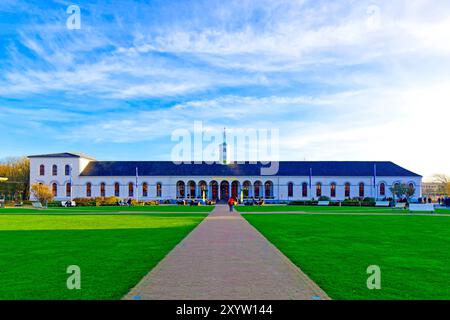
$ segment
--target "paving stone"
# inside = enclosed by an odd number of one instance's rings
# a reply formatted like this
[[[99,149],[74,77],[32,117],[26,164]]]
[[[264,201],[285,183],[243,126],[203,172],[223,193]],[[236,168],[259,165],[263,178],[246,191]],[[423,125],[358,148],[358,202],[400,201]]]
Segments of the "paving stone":
[[[329,299],[325,292],[319,287],[243,218],[236,212],[230,213],[226,205],[217,205],[213,212],[179,244],[146,276],[123,299],[131,299],[172,300],[284,300],[296,299],[307,300]]]

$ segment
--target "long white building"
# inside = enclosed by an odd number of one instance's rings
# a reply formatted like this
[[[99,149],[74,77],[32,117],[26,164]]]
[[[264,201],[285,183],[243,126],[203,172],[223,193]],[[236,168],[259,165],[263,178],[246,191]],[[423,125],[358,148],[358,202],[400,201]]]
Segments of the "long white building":
[[[360,198],[371,197],[380,199],[393,197],[388,188],[397,183],[404,183],[415,189],[415,198],[421,197],[422,177],[391,162],[381,162],[293,161],[279,161],[279,169],[275,175],[261,175],[263,164],[226,164],[222,161],[214,164],[176,164],[170,161],[98,161],[85,155],[73,153],[30,155],[30,184],[40,183],[50,186],[57,200],[67,200],[82,197],[101,197],[116,196],[122,198],[136,198],[140,200],[169,200],[194,198],[199,199],[204,198],[214,200],[226,199],[230,196],[249,198],[261,198],[273,200],[288,201],[317,199],[323,195],[335,200],[343,200],[347,198]]]

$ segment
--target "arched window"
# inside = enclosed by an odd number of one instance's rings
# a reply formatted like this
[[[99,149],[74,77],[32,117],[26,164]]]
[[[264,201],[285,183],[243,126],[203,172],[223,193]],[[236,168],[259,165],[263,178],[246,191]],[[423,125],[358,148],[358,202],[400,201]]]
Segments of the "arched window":
[[[207,193],[207,183],[203,180],[198,183],[199,189],[200,192],[199,197],[203,198],[204,196],[206,199]]]
[[[380,196],[385,196],[386,192],[386,187],[385,183],[381,183],[380,186]]]
[[[272,181],[266,181],[264,187],[265,193],[264,191],[265,198],[272,198],[273,196],[273,185]]]
[[[114,185],[114,195],[117,197],[121,196],[120,195],[120,185],[117,181]]]
[[[134,186],[132,182],[131,181],[128,185],[128,195],[129,197],[133,197],[134,195]]]
[[[350,197],[351,186],[350,183],[346,183],[345,186],[345,197],[348,198]]]
[[[415,190],[415,187],[413,183],[409,183],[408,188],[409,188],[409,192],[412,194],[410,195],[414,194]]]
[[[321,197],[322,195],[322,185],[321,183],[317,183],[316,186],[316,195],[317,197]]]
[[[45,174],[45,167],[42,163],[39,168],[39,172],[40,176],[44,176]]]
[[[248,198],[250,195],[251,182],[249,181],[244,181],[243,184],[243,194],[244,198]]]
[[[195,198],[196,196],[196,183],[193,181],[189,181],[188,183],[189,195],[187,195],[191,198]]]
[[[156,185],[156,197],[162,197],[162,185],[159,181]]]
[[[210,183],[211,195],[213,200],[214,200],[218,199],[218,195],[219,185],[217,181],[211,181]]]
[[[52,174],[53,176],[57,176],[57,165],[54,164],[52,167]]]
[[[86,186],[86,195],[87,197],[91,197],[92,195],[92,185],[91,183],[87,183]]]
[[[336,185],[335,183],[331,183],[330,188],[330,197],[335,198],[336,196]]]
[[[100,185],[100,195],[101,197],[105,197],[106,195],[106,185],[103,181]]]
[[[254,197],[258,198],[261,197],[261,187],[262,183],[260,181],[256,181],[255,183],[254,181]]]
[[[240,196],[238,193],[239,193],[239,188],[240,184],[239,181],[233,181],[231,187],[231,193],[232,197],[235,197],[236,198]]]
[[[52,193],[53,197],[57,197],[57,185],[58,184],[54,183],[52,185]]]
[[[185,183],[182,181],[178,181],[176,187],[177,185],[177,198],[185,198]]]
[[[148,185],[145,181],[142,185],[142,196],[144,197],[148,197]]]
[[[360,183],[359,186],[359,197],[362,198],[364,197],[365,193],[364,187],[364,183]]]
[[[291,182],[289,182],[288,185],[288,197],[293,197],[294,193],[294,184]]]
[[[70,165],[66,164],[68,165],[65,165],[65,174],[66,176],[70,176],[71,172],[71,169]]]
[[[305,181],[303,184],[302,182],[302,197],[306,198],[308,195],[308,185]]]
[[[220,198],[223,199],[228,199],[230,197],[229,190],[229,186],[230,186],[228,181],[222,181],[220,184]]]
[[[66,197],[70,197],[71,195],[71,183],[67,183],[66,186]]]

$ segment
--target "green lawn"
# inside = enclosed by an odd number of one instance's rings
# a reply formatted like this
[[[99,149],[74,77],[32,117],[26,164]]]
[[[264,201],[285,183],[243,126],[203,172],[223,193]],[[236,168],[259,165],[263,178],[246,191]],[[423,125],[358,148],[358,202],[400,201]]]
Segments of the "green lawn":
[[[347,215],[303,215],[273,214],[260,215],[248,214],[243,216],[308,275],[334,299],[450,299],[450,218],[446,216],[369,216]],[[381,269],[381,290],[368,290],[366,284],[367,279],[366,268],[371,265],[378,265]]]
[[[259,212],[286,212],[325,213],[408,213],[409,211],[400,209],[377,207],[352,207],[324,206],[316,206],[274,205],[268,205],[264,206],[236,206],[237,211],[244,213]],[[450,209],[437,209],[435,213],[446,213],[450,214]]]
[[[215,206],[188,206],[166,205],[158,205],[156,206],[135,206],[131,207],[123,206],[112,206],[90,207],[80,207],[58,208],[39,209],[31,208],[23,208],[19,207],[15,208],[6,208],[0,209],[0,214],[5,213],[9,214],[13,213],[20,214],[26,213],[49,214],[62,214],[60,213],[69,214],[92,214],[97,213],[102,214],[106,213],[107,214],[132,212],[165,213],[163,212],[174,213],[210,213]]]
[[[159,214],[120,215],[10,215],[0,215],[0,299],[120,299],[205,217],[205,214]],[[78,265],[81,269],[81,290],[68,290],[66,286],[67,275],[66,268],[70,265]]]

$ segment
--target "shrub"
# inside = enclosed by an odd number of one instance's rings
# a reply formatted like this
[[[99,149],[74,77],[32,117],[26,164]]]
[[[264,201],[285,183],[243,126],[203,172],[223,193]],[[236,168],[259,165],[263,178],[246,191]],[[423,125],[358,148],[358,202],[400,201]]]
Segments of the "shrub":
[[[138,201],[133,199],[131,202],[131,205],[134,206],[144,206],[145,204],[146,203],[142,201]]]
[[[120,199],[114,196],[110,196],[112,197],[96,197],[95,200],[95,205],[98,206],[114,206],[118,204],[119,200]]]
[[[158,205],[160,204],[159,201],[146,201],[145,200],[144,205],[149,206]]]
[[[76,204],[76,206],[96,206],[96,202],[94,198],[83,198],[79,197],[81,198],[75,198],[74,200]]]
[[[360,206],[360,200],[358,198],[350,199],[349,198],[345,199],[342,203],[342,206]]]
[[[60,207],[62,206],[60,201],[50,201],[47,203],[47,207],[52,208],[56,207]],[[42,204],[45,205],[45,204],[46,203]]]
[[[318,201],[330,201],[331,199],[329,197],[325,196],[320,196],[322,197],[319,197]]]

